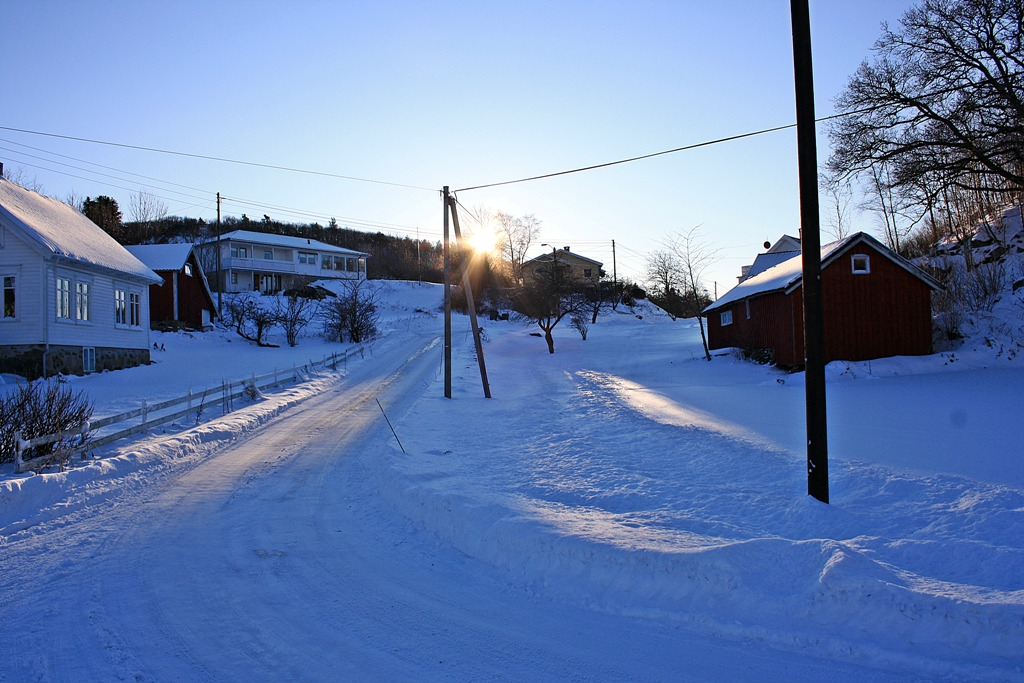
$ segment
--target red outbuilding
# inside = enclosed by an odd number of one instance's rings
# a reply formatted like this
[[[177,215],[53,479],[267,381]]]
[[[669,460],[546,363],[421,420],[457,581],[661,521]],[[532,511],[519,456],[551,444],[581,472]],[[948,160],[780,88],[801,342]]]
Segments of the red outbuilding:
[[[821,247],[821,271],[824,312],[826,362],[837,360],[858,361],[900,355],[924,355],[931,352],[932,324],[930,297],[941,285],[916,266],[863,232]],[[734,347],[750,351],[762,351],[780,367],[799,367],[805,365],[800,252],[791,252],[790,258],[744,280],[706,309],[709,347],[715,349]]]
[[[133,255],[163,278],[163,285],[150,285],[150,325],[157,328],[160,323],[176,321],[190,328],[204,330],[211,329],[217,310],[207,281],[191,244],[136,245],[124,247]]]

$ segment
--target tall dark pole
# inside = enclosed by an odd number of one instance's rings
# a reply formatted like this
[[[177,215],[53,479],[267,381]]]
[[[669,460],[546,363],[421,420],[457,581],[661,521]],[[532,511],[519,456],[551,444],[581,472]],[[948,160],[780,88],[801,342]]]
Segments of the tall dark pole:
[[[450,198],[448,185],[443,187],[443,281],[444,293],[444,337],[443,346],[444,368],[444,397],[451,399],[452,395],[451,352],[452,346],[451,311],[451,289],[449,231],[449,202]]]
[[[808,494],[825,503],[829,503],[826,409],[824,326],[821,280],[821,265],[816,144],[810,26],[808,0],[791,0],[795,82],[801,227],[802,287],[804,310],[805,376]]]
[[[612,240],[613,264],[613,279],[612,302],[613,309],[616,308],[618,299],[617,280],[617,270],[616,251],[615,240]]]
[[[217,289],[218,293],[217,306],[217,312],[219,320],[222,315],[222,292],[224,285],[224,277],[222,271],[221,240],[221,195],[217,191]]]

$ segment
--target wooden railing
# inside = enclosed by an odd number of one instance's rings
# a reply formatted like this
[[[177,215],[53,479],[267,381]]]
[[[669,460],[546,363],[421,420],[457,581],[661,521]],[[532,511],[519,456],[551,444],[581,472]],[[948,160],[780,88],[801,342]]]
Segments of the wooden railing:
[[[59,433],[46,435],[27,440],[21,439],[19,433],[15,433],[16,450],[15,455],[16,472],[20,473],[46,466],[57,460],[62,467],[72,456],[148,430],[155,426],[167,423],[210,408],[207,397],[215,397],[212,407],[219,402],[222,416],[232,411],[234,400],[269,387],[278,387],[283,383],[308,379],[310,375],[316,375],[316,367],[337,369],[338,362],[347,364],[348,358],[356,354],[365,355],[365,347],[359,346],[340,354],[336,353],[300,366],[296,364],[290,369],[278,369],[266,374],[232,382],[223,381],[221,385],[197,393],[190,390],[186,395],[152,404],[143,399],[141,407],[124,413],[85,422],[78,426]],[[89,438],[90,433],[135,418],[141,418],[141,423],[95,438]],[[35,446],[61,442],[51,453],[24,461],[21,455]],[[186,403],[184,408],[152,418],[151,413],[158,413]],[[62,443],[79,436],[79,444]]]

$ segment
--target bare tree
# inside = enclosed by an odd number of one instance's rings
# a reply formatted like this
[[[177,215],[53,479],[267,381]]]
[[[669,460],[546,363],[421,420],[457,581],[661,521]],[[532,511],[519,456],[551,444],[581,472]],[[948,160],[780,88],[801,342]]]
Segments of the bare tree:
[[[692,297],[694,301],[700,301],[707,297],[707,290],[702,279],[708,268],[720,258],[719,250],[705,243],[699,225],[685,232],[680,232],[668,237],[665,244],[680,263],[683,280],[682,286],[687,296]],[[702,313],[698,311],[697,316],[706,360],[711,361],[704,325]]]
[[[503,212],[494,213],[494,219],[498,225],[499,245],[503,255],[510,265],[511,274],[514,281],[519,281],[522,276],[522,266],[527,252],[534,241],[539,237],[541,222],[532,213],[518,218]]]
[[[25,168],[21,167],[14,169],[9,166],[5,166],[2,177],[16,185],[28,190],[42,194],[44,194],[44,189],[42,184],[34,173],[30,178]]]
[[[320,307],[324,321],[324,334],[329,341],[347,341],[357,343],[371,339],[377,335],[379,320],[379,293],[363,280],[342,280],[344,289],[338,297],[325,300]]]
[[[842,240],[850,234],[851,208],[853,201],[854,191],[850,180],[830,173],[826,169],[819,174],[820,182],[820,187],[826,198],[824,202],[827,230],[836,240]]]
[[[563,318],[577,313],[585,309],[587,302],[585,286],[552,260],[548,264],[539,266],[532,276],[524,279],[514,298],[513,305],[517,312],[535,322],[542,331],[550,353],[554,354],[553,330]]]
[[[266,334],[278,323],[277,312],[266,306],[251,294],[240,294],[227,299],[226,306],[232,323],[240,336],[262,347],[272,347],[277,346],[266,342]]]
[[[297,345],[298,335],[310,322],[317,313],[318,303],[315,299],[311,299],[307,297],[294,295],[277,297],[275,312],[278,324],[280,324],[285,333],[288,344],[293,347]]]
[[[128,215],[131,222],[148,224],[165,218],[168,214],[168,207],[163,201],[149,191],[141,190],[131,195],[128,204]]]
[[[892,185],[900,188],[920,184],[922,177],[938,172],[949,183],[969,189],[983,189],[995,176],[1008,182],[1009,189],[1024,187],[1024,60],[1020,57],[1024,39],[1024,3],[1019,0],[923,0],[904,14],[895,30],[886,25],[874,47],[875,60],[863,62],[835,103],[837,111],[848,115],[834,120],[828,129],[834,150],[828,166],[839,175],[857,176],[880,162],[892,163]]]
[[[69,206],[82,213],[84,212],[84,204],[85,198],[73,189],[69,190],[62,201]]]

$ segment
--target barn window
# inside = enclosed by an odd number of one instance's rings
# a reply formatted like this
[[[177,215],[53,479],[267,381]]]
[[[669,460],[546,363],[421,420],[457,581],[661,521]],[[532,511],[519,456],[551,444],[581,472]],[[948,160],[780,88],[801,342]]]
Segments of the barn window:
[[[855,274],[865,274],[870,273],[870,263],[869,256],[864,254],[856,254],[851,257],[852,272]]]
[[[732,311],[729,310],[721,312],[720,317],[720,322],[721,326],[726,326],[732,324],[733,320]]]
[[[187,276],[191,277],[193,274],[192,264],[187,262],[184,265],[184,274]]]
[[[746,299],[745,304],[745,308],[746,318],[749,319],[751,318],[751,312],[750,301]]]

